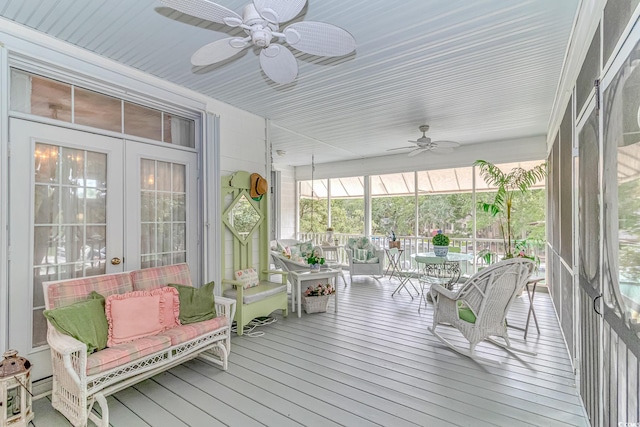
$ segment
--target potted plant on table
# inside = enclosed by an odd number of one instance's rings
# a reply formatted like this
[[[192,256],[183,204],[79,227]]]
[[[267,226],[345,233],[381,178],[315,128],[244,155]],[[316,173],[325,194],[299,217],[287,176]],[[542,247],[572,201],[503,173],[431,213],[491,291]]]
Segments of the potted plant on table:
[[[438,231],[439,233],[432,237],[432,243],[434,247],[434,251],[435,255],[439,257],[443,257],[447,256],[449,248],[449,244],[450,240],[449,237],[442,233],[442,231]]]
[[[325,258],[320,256],[315,253],[317,252],[313,252],[312,254],[307,257],[307,262],[310,266],[311,270],[311,272],[319,272],[320,270],[320,266],[325,264]]]
[[[306,313],[326,312],[330,298],[335,294],[335,289],[331,284],[327,283],[328,284],[320,284],[313,286],[309,286],[305,292],[304,291],[302,302]]]
[[[400,241],[397,240],[395,232],[392,229],[391,234],[391,235],[389,238],[389,245],[388,243],[389,248],[400,248]]]

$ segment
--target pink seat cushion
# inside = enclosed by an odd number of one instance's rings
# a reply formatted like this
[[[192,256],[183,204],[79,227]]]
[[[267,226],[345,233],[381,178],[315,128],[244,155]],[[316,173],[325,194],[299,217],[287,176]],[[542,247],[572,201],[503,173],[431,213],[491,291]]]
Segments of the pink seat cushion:
[[[151,336],[143,338],[127,343],[107,348],[92,354],[87,357],[87,375],[94,375],[122,365],[142,358],[153,353],[163,350],[171,346],[171,341],[169,337],[161,336]]]
[[[220,316],[209,320],[178,326],[167,330],[158,334],[158,336],[167,337],[171,339],[171,345],[175,345],[184,343],[204,334],[211,332],[223,327],[228,326],[228,319],[224,316]]]

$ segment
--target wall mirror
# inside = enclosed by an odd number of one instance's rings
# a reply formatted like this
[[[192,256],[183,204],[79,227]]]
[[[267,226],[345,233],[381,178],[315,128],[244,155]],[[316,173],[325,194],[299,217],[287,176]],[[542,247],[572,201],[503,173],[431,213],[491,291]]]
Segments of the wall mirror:
[[[251,202],[248,198],[245,191],[234,200],[225,213],[223,219],[229,229],[245,244],[262,221],[262,215]]]

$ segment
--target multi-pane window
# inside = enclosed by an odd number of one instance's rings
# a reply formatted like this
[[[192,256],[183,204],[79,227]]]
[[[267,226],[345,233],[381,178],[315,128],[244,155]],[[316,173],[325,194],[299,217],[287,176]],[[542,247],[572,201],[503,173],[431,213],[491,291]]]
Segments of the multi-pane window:
[[[186,167],[181,164],[145,159],[141,159],[140,189],[141,199],[141,238],[140,242],[141,268],[145,268],[186,262]]]
[[[57,146],[36,142],[34,157],[35,182],[34,197],[33,309],[33,347],[46,344],[43,310],[44,302],[42,283],[46,281],[105,274],[106,246],[107,242],[106,227],[106,204],[107,200],[106,181],[106,171],[107,163],[106,154]]]
[[[15,69],[11,69],[11,86],[10,107],[12,111],[29,114],[70,123],[136,136],[186,147],[195,148],[195,122],[173,114],[132,103],[111,96]]]

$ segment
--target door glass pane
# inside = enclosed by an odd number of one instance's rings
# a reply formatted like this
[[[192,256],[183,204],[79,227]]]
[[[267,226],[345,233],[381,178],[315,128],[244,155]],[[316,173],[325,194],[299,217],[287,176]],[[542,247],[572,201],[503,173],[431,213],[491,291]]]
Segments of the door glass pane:
[[[141,173],[140,181],[141,203],[141,229],[140,244],[142,269],[158,265],[167,265],[183,261],[186,256],[186,207],[185,203],[186,195],[185,189],[186,169],[184,165],[146,159],[141,159],[140,167]]]
[[[41,282],[47,281],[104,274],[106,270],[105,258],[106,254],[106,154],[68,148],[40,143],[36,143],[34,161],[36,176],[34,191],[33,284],[33,338],[32,343],[34,347],[46,344],[46,325],[41,312],[45,308]],[[95,170],[88,173],[86,164],[89,158]]]

